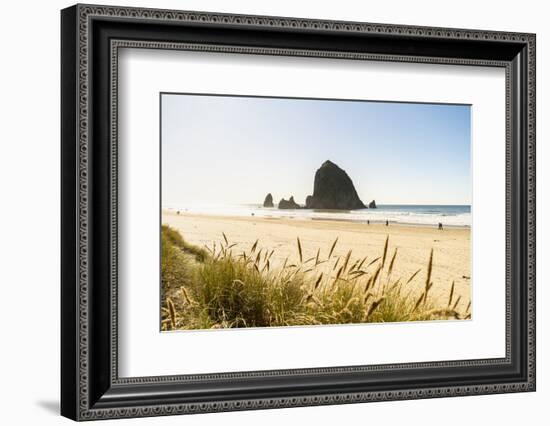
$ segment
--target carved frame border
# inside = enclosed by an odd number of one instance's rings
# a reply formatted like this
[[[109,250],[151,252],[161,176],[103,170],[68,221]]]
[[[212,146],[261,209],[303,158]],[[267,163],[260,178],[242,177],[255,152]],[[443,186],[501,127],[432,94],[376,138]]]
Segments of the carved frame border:
[[[374,401],[426,398],[524,391],[535,390],[535,116],[535,50],[536,40],[533,34],[348,22],[163,10],[137,8],[78,5],[77,117],[77,166],[78,188],[77,247],[78,257],[77,298],[78,346],[77,381],[78,403],[76,419],[82,420],[238,410],[333,404]],[[89,263],[89,167],[88,120],[90,95],[89,88],[90,21],[96,17],[138,19],[142,21],[167,21],[249,26],[263,28],[296,28],[330,32],[334,31],[385,34],[402,34],[426,38],[509,41],[526,44],[527,48],[527,110],[527,150],[528,156],[527,207],[527,224],[529,243],[527,247],[527,292],[528,318],[527,356],[528,380],[524,382],[474,386],[458,386],[374,392],[346,393],[294,397],[236,400],[195,404],[178,403],[130,408],[90,408],[88,382],[89,374],[88,283]],[[113,40],[111,46],[111,80],[112,102],[111,118],[115,123],[117,111],[117,52],[120,47],[194,50],[257,54],[311,56],[337,58],[495,66],[506,67],[507,153],[507,209],[511,203],[509,190],[510,152],[509,146],[510,82],[510,68],[504,62],[478,60],[400,56],[318,51],[202,45],[150,42],[135,40]],[[117,352],[113,350],[111,376],[112,383],[167,383],[185,380],[216,379],[221,377],[236,378],[248,375],[300,375],[312,372],[327,373],[349,369],[353,371],[406,368],[420,364],[400,364],[376,366],[296,370],[278,370],[265,372],[231,373],[221,375],[173,376],[121,379],[117,375]],[[116,323],[116,257],[117,253],[116,234],[116,208],[112,209],[111,274],[113,293],[111,303],[111,329],[112,343],[116,349],[117,328]],[[507,227],[507,291],[507,339],[506,360],[509,360],[510,316],[508,305],[510,294],[509,284],[510,220],[508,208],[506,217]],[[444,363],[422,363],[421,366],[477,365],[498,362],[503,360],[470,360]],[[112,191],[111,198],[112,205],[117,206],[116,166],[111,170]],[[111,126],[112,158],[116,164],[116,126]]]

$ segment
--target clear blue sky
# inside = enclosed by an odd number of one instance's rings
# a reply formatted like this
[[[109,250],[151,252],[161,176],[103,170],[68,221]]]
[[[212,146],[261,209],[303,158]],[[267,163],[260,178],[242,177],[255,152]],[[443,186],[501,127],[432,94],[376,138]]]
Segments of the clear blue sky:
[[[273,194],[275,201],[293,194],[297,202],[304,203],[306,196],[312,193],[315,170],[328,158],[345,170],[353,181],[361,199],[366,203],[373,199],[379,204],[471,204],[471,132],[470,105],[456,105],[257,98],[162,94],[162,205],[193,203],[261,203],[268,192]]]

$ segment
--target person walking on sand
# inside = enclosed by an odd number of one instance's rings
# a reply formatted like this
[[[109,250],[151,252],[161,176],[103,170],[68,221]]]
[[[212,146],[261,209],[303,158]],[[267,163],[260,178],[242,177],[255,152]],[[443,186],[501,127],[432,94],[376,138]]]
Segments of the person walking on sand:
[[[386,220],[385,225],[388,226],[389,226],[389,222],[390,221]]]
[[[443,225],[440,221],[438,224],[438,230],[443,230]]]

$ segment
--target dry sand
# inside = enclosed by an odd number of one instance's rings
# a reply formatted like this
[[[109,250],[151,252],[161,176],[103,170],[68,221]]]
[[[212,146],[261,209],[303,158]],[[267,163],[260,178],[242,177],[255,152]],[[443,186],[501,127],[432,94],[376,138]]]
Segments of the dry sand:
[[[201,246],[223,241],[222,231],[226,234],[231,243],[238,244],[233,250],[249,250],[254,242],[259,238],[259,247],[276,250],[273,256],[275,267],[277,262],[282,263],[286,257],[298,258],[296,240],[300,238],[305,258],[316,256],[317,248],[321,248],[321,258],[326,257],[334,240],[338,236],[338,242],[334,252],[337,255],[345,255],[351,249],[353,259],[368,257],[372,260],[381,256],[386,236],[389,236],[388,256],[393,255],[394,249],[398,249],[393,275],[394,280],[400,277],[405,281],[418,269],[423,269],[410,284],[420,289],[424,284],[430,249],[434,249],[432,279],[434,285],[430,291],[430,296],[433,300],[446,305],[452,281],[455,281],[455,297],[460,296],[459,309],[465,309],[471,297],[471,259],[470,228],[446,228],[440,231],[435,227],[371,224],[342,221],[277,218],[237,217],[215,216],[183,213],[179,215],[171,211],[162,211],[162,223],[177,229],[188,242]]]

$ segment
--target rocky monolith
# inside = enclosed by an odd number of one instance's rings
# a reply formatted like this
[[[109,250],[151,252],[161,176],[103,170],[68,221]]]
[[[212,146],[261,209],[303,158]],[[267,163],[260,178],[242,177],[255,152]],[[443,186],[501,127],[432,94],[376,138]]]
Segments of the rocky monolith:
[[[313,209],[334,209],[345,210],[362,209],[366,207],[359,197],[352,181],[345,171],[332,162],[327,159],[316,172],[314,182],[314,188],[313,195],[306,197],[306,208]]]
[[[274,207],[272,194],[270,193],[268,193],[265,198],[264,200],[263,207]]]

